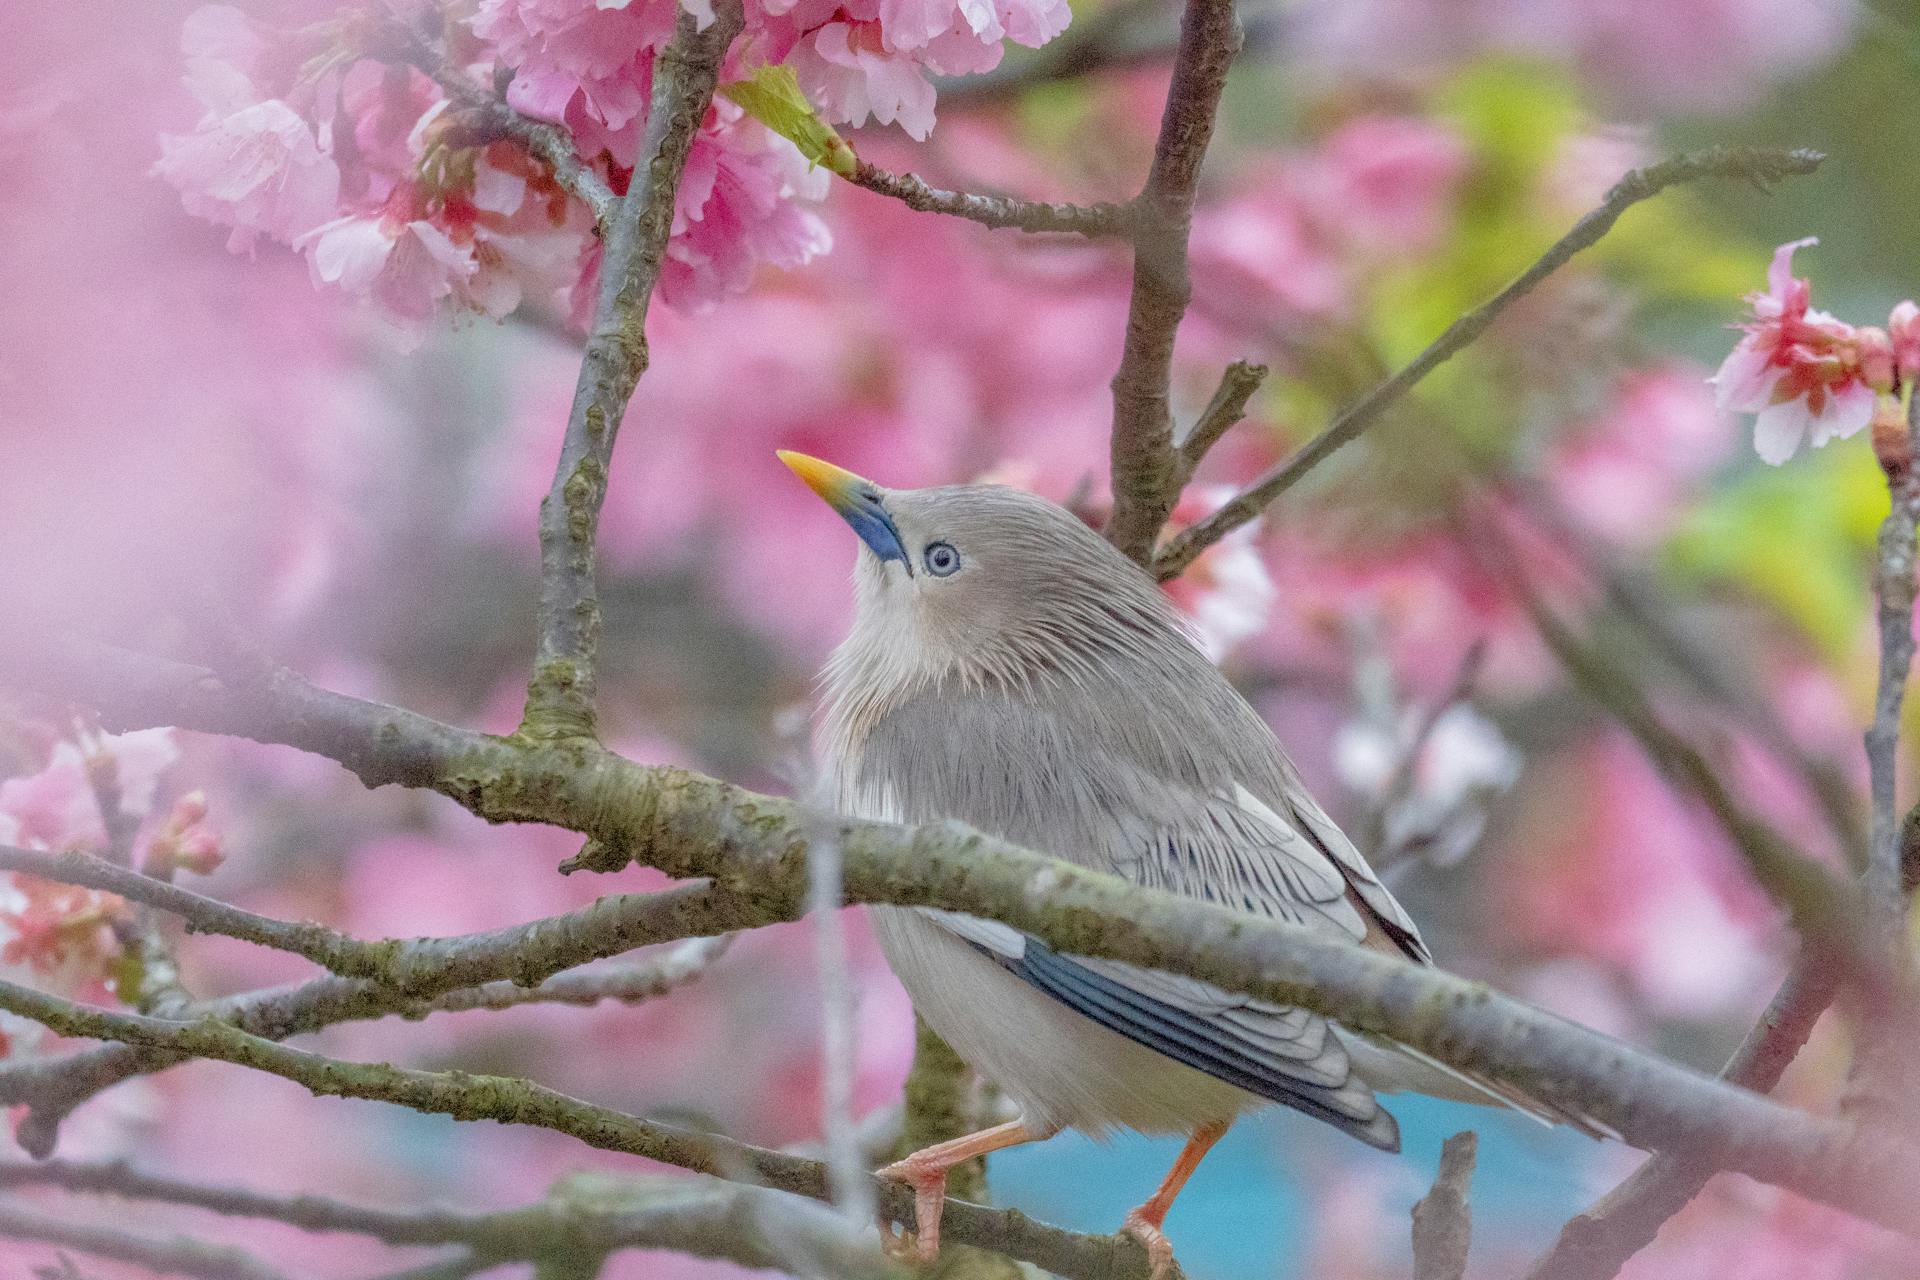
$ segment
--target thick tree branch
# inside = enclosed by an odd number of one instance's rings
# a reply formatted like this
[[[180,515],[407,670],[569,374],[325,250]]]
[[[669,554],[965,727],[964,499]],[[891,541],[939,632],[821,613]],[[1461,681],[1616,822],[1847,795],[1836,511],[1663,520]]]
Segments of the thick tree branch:
[[[702,32],[689,12],[679,11],[675,37],[656,58],[648,117],[635,170],[605,232],[597,303],[553,481],[540,509],[541,585],[535,665],[521,732],[547,738],[592,737],[600,613],[595,577],[597,533],[613,449],[630,398],[649,361],[644,322],[672,228],[676,195],[694,136],[711,104],[722,60],[743,22],[740,0],[720,0],[714,21]]]
[[[1896,1225],[1914,1225],[1899,1189],[1920,1177],[1920,1154],[1895,1136],[1804,1115],[1630,1048],[1463,979],[1316,936],[1309,931],[1150,890],[1044,858],[948,822],[914,827],[822,815],[795,804],[678,770],[639,767],[587,742],[494,738],[316,689],[283,673],[235,694],[209,673],[164,662],[145,665],[127,655],[104,662],[96,683],[89,650],[65,644],[31,670],[70,691],[92,684],[92,701],[111,724],[155,723],[137,712],[165,707],[165,723],[302,743],[330,743],[370,781],[402,780],[438,789],[490,821],[545,821],[589,836],[580,864],[609,868],[637,860],[677,876],[704,876],[758,923],[795,918],[806,898],[806,841],[823,829],[840,844],[849,900],[943,907],[1004,921],[1069,952],[1130,961],[1321,1012],[1347,1025],[1402,1041],[1463,1070],[1505,1079],[1593,1116],[1641,1148],[1682,1150]]]
[[[1149,176],[1133,207],[1134,267],[1122,359],[1112,382],[1114,408],[1111,447],[1113,509],[1104,532],[1116,547],[1144,566],[1152,566],[1154,544],[1178,496],[1180,463],[1175,451],[1169,392],[1175,334],[1191,297],[1188,240],[1202,161],[1211,139],[1217,107],[1229,67],[1242,42],[1232,0],[1187,0],[1171,82]]]
[[[895,199],[916,211],[937,213],[969,220],[991,228],[1016,229],[1032,233],[1068,233],[1091,239],[1125,236],[1131,224],[1132,210],[1130,204],[1102,203],[1086,206],[943,190],[931,186],[916,175],[894,173],[861,160],[848,181],[870,191]]]
[[[1437,1176],[1429,1193],[1415,1205],[1412,1212],[1413,1280],[1462,1280],[1470,1251],[1472,1226],[1468,1195],[1477,1155],[1477,1135],[1470,1130],[1454,1135],[1444,1142]]]
[[[283,1274],[247,1252],[230,1246],[214,1245],[180,1237],[167,1238],[151,1237],[89,1224],[73,1223],[35,1213],[15,1205],[0,1204],[0,1238],[45,1243],[103,1258],[138,1265],[155,1274],[196,1277],[200,1280],[288,1280]]]
[[[1334,422],[1295,453],[1268,471],[1217,511],[1167,541],[1151,564],[1162,581],[1178,575],[1204,550],[1257,515],[1327,457],[1358,436],[1427,375],[1478,338],[1514,302],[1527,295],[1574,256],[1602,239],[1626,210],[1672,186],[1710,176],[1743,178],[1763,188],[1788,176],[1812,173],[1824,158],[1815,151],[1725,148],[1685,154],[1625,175],[1597,208],[1587,214],[1523,273],[1482,306],[1456,320],[1419,355],[1336,416]]]

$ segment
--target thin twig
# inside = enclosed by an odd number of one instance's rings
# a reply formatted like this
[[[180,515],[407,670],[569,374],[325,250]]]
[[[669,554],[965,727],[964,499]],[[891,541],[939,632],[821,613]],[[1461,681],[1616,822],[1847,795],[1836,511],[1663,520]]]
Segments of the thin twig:
[[[1242,35],[1231,0],[1187,0],[1174,67],[1149,176],[1134,204],[1132,285],[1121,361],[1112,381],[1111,477],[1114,503],[1104,533],[1117,548],[1145,567],[1153,564],[1154,544],[1178,496],[1180,463],[1175,453],[1170,391],[1174,339],[1191,297],[1188,242],[1201,165],[1211,139],[1217,107],[1230,64],[1240,48]]]
[[[687,10],[679,10],[674,38],[656,58],[647,123],[632,178],[606,230],[596,306],[551,488],[540,508],[541,585],[535,662],[521,731],[530,736],[560,739],[593,736],[597,651],[601,618],[595,575],[597,533],[613,450],[630,398],[649,361],[644,323],[673,224],[676,194],[694,138],[712,101],[722,60],[743,23],[741,0],[720,0],[715,18],[703,32]]]
[[[192,931],[223,935],[302,956],[343,977],[370,979],[400,997],[423,997],[509,977],[526,988],[522,998],[495,1003],[475,994],[461,1008],[496,1007],[542,1000],[581,1004],[593,998],[607,976],[581,975],[541,997],[535,985],[565,969],[632,948],[635,936],[658,941],[650,922],[677,911],[680,904],[651,894],[611,896],[584,908],[501,930],[442,938],[360,940],[316,923],[285,921],[252,913],[81,853],[50,853],[0,845],[0,870],[22,871],[51,880],[105,890],[179,915]]]
[[[1245,414],[1247,404],[1270,372],[1267,366],[1244,361],[1234,361],[1224,371],[1219,385],[1208,404],[1178,445],[1178,484],[1183,487],[1192,477],[1210,450]]]
[[[1873,580],[1879,635],[1879,657],[1874,716],[1863,740],[1869,767],[1871,805],[1869,855],[1861,880],[1865,896],[1861,933],[1898,973],[1912,972],[1911,949],[1907,926],[1909,903],[1903,888],[1901,825],[1896,810],[1901,712],[1915,654],[1913,631],[1916,590],[1916,524],[1920,522],[1920,470],[1914,465],[1920,444],[1920,397],[1909,393],[1904,412],[1887,429],[1876,421],[1873,440],[1888,483],[1890,509],[1879,530]],[[1920,1012],[1885,1000],[1883,992],[1863,991],[1856,995],[1857,1044],[1841,1109],[1862,1121],[1911,1119],[1920,1124],[1920,1100],[1907,1095],[1911,1081],[1920,1080],[1914,1065],[1915,1035],[1920,1033]]]
[[[1399,836],[1389,841],[1389,831],[1395,811],[1412,794],[1422,758],[1438,729],[1450,712],[1469,703],[1484,665],[1487,649],[1484,637],[1475,640],[1465,653],[1447,690],[1424,710],[1404,744],[1375,802],[1369,805],[1358,827],[1371,865],[1378,875],[1401,870],[1419,847],[1419,840]],[[1440,815],[1427,834],[1427,839],[1459,810],[1453,809]],[[1396,734],[1400,725],[1391,719],[1385,727]]]
[[[1431,1190],[1412,1208],[1413,1280],[1462,1280],[1470,1250],[1472,1226],[1468,1194],[1477,1156],[1477,1135],[1470,1130],[1450,1136],[1443,1145],[1438,1171]]]
[[[1668,597],[1654,575],[1626,564],[1594,538],[1578,529],[1538,485],[1517,487],[1509,476],[1504,486],[1567,556],[1600,585],[1618,617],[1636,629],[1693,689],[1714,702],[1803,779],[1820,808],[1842,851],[1857,871],[1864,868],[1869,836],[1858,815],[1859,799],[1853,783],[1834,762],[1814,756],[1795,739],[1770,701],[1756,688],[1749,672],[1737,674],[1727,669],[1725,649],[1687,631],[1679,622],[1680,606]]]
[[[156,1274],[196,1277],[200,1280],[288,1280],[287,1276],[251,1254],[234,1247],[200,1242],[182,1237],[164,1238],[145,1236],[101,1226],[67,1222],[12,1205],[0,1204],[0,1238],[40,1242],[142,1267]]]
[[[807,910],[813,924],[815,964],[819,982],[822,1024],[822,1070],[821,1129],[835,1207],[852,1222],[863,1223],[873,1219],[871,1186],[861,1159],[853,1113],[855,1079],[855,999],[843,928],[844,892],[839,847],[831,831],[821,831],[809,842]]]
[[[1493,521],[1477,520],[1462,541],[1479,561],[1505,582],[1531,620],[1535,630],[1578,686],[1625,727],[1664,775],[1696,798],[1721,827],[1763,891],[1791,916],[1801,934],[1829,948],[1852,978],[1885,989],[1893,981],[1883,960],[1862,946],[1853,927],[1859,904],[1858,892],[1804,853],[1772,825],[1746,812],[1702,752],[1666,725],[1633,682],[1594,646],[1583,643],[1543,600],[1518,569],[1520,555]]]
[[[1019,198],[942,190],[931,186],[916,175],[893,173],[862,160],[848,180],[855,185],[899,201],[911,209],[962,218],[991,228],[1016,229],[1031,233],[1065,233],[1092,239],[1126,236],[1131,222],[1131,208],[1129,204],[1104,202],[1088,205],[1024,200]]]
[[[1601,205],[1584,216],[1533,264],[1486,303],[1458,319],[1414,359],[1341,412],[1326,429],[1210,515],[1169,539],[1152,563],[1155,574],[1163,580],[1177,576],[1208,547],[1256,516],[1321,462],[1366,429],[1433,370],[1476,340],[1512,303],[1525,296],[1577,254],[1602,239],[1627,209],[1673,186],[1711,176],[1743,178],[1763,188],[1788,176],[1813,173],[1824,157],[1811,150],[1716,149],[1679,155],[1647,168],[1630,171],[1612,188]]]
[[[464,69],[453,65],[444,48],[428,41],[404,23],[395,23],[395,33],[410,62],[437,82],[450,100],[479,130],[516,141],[544,163],[560,187],[587,205],[597,230],[604,234],[611,224],[619,200],[604,180],[578,156],[570,133],[562,127],[529,118],[511,107],[495,92],[474,82]]]
[[[1899,821],[1896,809],[1897,757],[1901,710],[1915,652],[1914,637],[1916,524],[1920,519],[1920,468],[1914,467],[1911,443],[1900,460],[1889,459],[1887,473],[1891,509],[1879,528],[1874,576],[1880,655],[1873,720],[1864,740],[1870,775],[1871,816],[1870,853],[1865,880],[1870,893],[1882,904],[1904,909],[1901,887]],[[1920,396],[1913,396],[1908,409],[1908,436],[1920,435]]]

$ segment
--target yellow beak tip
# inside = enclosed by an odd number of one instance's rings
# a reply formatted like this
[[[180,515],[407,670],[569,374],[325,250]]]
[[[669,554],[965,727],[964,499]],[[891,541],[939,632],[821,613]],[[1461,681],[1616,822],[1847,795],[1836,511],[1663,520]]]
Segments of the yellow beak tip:
[[[855,474],[818,458],[791,450],[776,450],[776,456],[822,498],[837,509],[844,506],[853,492],[861,486],[871,487],[868,482]]]

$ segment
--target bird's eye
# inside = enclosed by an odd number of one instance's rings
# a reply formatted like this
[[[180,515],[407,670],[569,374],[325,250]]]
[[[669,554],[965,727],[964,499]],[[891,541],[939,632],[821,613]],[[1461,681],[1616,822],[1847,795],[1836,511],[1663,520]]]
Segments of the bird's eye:
[[[949,576],[960,568],[961,560],[959,553],[951,544],[944,542],[935,542],[927,545],[923,553],[923,563],[927,571],[934,576],[941,577]]]

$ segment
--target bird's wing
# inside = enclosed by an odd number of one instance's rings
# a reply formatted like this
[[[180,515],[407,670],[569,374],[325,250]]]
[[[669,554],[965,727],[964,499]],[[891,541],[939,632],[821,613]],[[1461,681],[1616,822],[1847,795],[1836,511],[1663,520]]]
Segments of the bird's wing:
[[[1102,752],[1085,735],[1039,708],[1023,708],[1017,720],[955,699],[923,722],[916,713],[894,720],[869,747],[861,808],[902,820],[954,817],[1024,844],[1149,885],[1364,942],[1369,937],[1370,904],[1356,895],[1348,873],[1314,840],[1235,784],[1205,790],[1117,753]],[[1354,1071],[1347,1049],[1323,1017],[1183,977],[1106,960],[1060,954],[1019,929],[961,914],[924,908],[921,912],[997,960],[1030,984],[1105,1027],[1228,1083],[1312,1114],[1378,1147],[1397,1149],[1397,1127]]]

